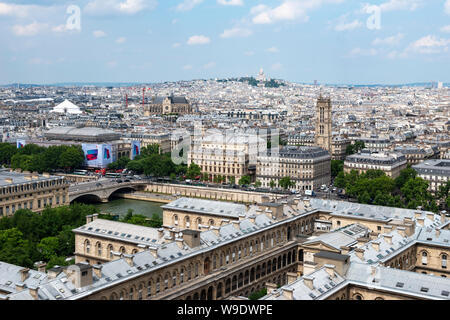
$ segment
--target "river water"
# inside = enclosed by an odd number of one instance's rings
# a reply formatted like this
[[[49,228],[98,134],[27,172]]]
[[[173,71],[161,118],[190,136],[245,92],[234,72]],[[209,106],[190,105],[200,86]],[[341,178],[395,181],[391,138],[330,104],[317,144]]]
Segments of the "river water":
[[[140,214],[151,218],[154,213],[158,213],[162,218],[162,210],[161,206],[165,203],[160,203],[147,201],[135,200],[131,199],[113,198],[110,202],[106,203],[100,203],[92,204],[96,207],[99,208],[101,213],[110,213],[124,217],[127,213],[128,209],[133,209],[133,214]]]

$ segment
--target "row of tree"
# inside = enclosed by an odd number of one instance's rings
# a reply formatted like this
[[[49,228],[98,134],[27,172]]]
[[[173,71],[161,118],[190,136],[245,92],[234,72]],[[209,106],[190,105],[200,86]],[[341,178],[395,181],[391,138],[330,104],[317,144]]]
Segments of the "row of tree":
[[[450,204],[449,195],[450,183],[442,187],[439,193],[434,197],[428,190],[428,182],[417,176],[417,172],[410,167],[401,171],[400,176],[394,179],[386,176],[384,172],[380,170],[370,170],[361,174],[354,170],[349,173],[339,172],[334,181],[334,185],[339,188],[343,188],[348,196],[355,199],[360,203],[414,209],[420,206],[422,209],[437,212],[439,209],[437,203],[441,203],[443,207],[448,209]]]
[[[16,169],[20,168],[24,171],[50,172],[56,170],[64,170],[68,171],[84,166],[84,154],[81,146],[77,145],[68,146],[64,145],[60,146],[41,147],[34,144],[30,144],[26,145],[22,148],[18,149],[13,145],[6,143],[0,143],[0,164]]]
[[[154,228],[161,228],[163,224],[163,220],[162,218],[158,213],[154,213],[151,218],[149,218],[143,215],[139,214],[135,214],[133,213],[133,209],[128,209],[127,213],[123,218],[118,221],[122,222],[132,224],[149,227]],[[114,216],[101,214],[100,213],[99,218],[109,220],[114,220]]]

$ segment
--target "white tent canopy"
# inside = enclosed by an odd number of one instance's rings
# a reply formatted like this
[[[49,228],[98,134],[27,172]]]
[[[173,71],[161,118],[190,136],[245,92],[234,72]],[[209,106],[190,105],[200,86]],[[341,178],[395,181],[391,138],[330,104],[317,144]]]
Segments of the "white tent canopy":
[[[77,114],[82,114],[82,112],[79,107],[74,104],[68,100],[66,99],[65,101],[54,107],[55,108],[51,111],[54,112],[60,113]]]

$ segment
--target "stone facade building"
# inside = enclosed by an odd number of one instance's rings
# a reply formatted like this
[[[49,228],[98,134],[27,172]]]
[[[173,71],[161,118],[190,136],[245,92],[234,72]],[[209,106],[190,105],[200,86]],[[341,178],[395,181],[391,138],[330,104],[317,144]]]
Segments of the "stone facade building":
[[[148,103],[144,104],[144,115],[149,116],[155,114],[159,115],[170,114],[179,114],[177,115],[192,114],[192,107],[187,99],[184,97],[174,96],[172,95],[167,97],[153,97]]]

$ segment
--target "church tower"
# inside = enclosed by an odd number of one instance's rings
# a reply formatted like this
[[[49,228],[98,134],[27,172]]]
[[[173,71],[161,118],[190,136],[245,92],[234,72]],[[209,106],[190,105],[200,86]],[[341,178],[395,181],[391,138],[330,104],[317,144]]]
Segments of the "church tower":
[[[330,152],[330,156],[332,153],[332,113],[331,98],[324,98],[320,95],[317,101],[316,110],[315,140],[315,144],[320,147]]]

